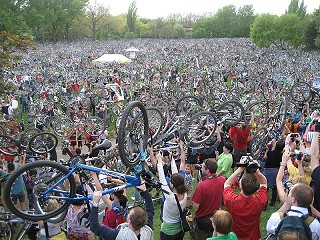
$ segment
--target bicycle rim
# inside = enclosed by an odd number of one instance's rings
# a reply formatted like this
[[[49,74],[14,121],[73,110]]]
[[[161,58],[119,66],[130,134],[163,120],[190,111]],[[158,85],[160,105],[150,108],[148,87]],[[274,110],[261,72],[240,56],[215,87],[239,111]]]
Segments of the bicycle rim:
[[[11,224],[7,222],[0,222],[0,234],[1,240],[11,240],[13,236],[12,237],[13,233],[13,232]]]
[[[242,120],[244,120],[244,109],[242,105],[239,102],[235,101],[227,101],[219,106],[218,111],[218,119],[223,123],[228,126],[237,124]]]
[[[183,135],[185,140],[188,144],[192,144],[192,146],[197,146],[205,142],[211,138],[215,132],[215,131],[217,124],[216,118],[212,113],[208,112],[200,112],[194,116],[187,122],[185,127],[185,131]]]
[[[11,212],[22,219],[33,221],[44,220],[55,217],[66,210],[70,204],[70,201],[63,200],[61,197],[69,197],[71,198],[75,196],[75,180],[72,174],[70,176],[66,177],[70,170],[58,163],[50,161],[37,161],[35,162],[29,163],[17,169],[8,179],[5,185],[4,194],[4,198],[6,205]],[[20,207],[20,203],[16,204],[11,194],[15,192],[14,181],[23,181],[23,175],[27,174],[30,183],[28,187],[32,193],[32,202],[26,203],[27,210],[23,211]],[[70,190],[65,192],[65,186],[69,186]],[[48,189],[52,187],[50,191]]]
[[[141,154],[145,153],[147,144],[148,132],[148,120],[147,113],[142,103],[138,102],[131,102],[126,108],[121,118],[120,123],[118,137],[118,142],[119,154],[123,164],[130,168],[131,168],[138,164],[141,159]]]
[[[46,132],[41,132],[43,133],[40,133],[31,138],[31,139],[29,142],[29,148],[36,153],[40,154],[44,154],[49,152],[54,149],[55,149],[58,143],[58,139],[57,138],[54,134]]]
[[[0,152],[6,155],[11,156],[15,156],[19,154],[20,152],[20,146],[18,142],[13,138],[11,136],[5,135],[0,135]]]

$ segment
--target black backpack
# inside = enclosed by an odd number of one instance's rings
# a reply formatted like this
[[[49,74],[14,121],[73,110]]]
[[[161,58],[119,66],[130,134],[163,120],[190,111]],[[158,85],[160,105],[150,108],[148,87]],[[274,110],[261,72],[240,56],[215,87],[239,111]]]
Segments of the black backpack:
[[[311,223],[315,218],[316,217],[309,213],[301,216],[290,216],[286,214],[290,211],[299,213],[303,214],[299,211],[295,210],[287,210],[283,215],[283,217],[281,221],[277,227],[274,235],[272,239],[275,240],[283,240],[287,239],[294,240],[294,239],[299,240],[312,240],[312,234],[311,230],[309,226]]]

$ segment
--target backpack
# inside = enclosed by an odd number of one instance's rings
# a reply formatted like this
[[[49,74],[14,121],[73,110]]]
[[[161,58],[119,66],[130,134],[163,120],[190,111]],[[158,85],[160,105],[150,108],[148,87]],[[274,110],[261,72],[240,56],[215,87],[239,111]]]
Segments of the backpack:
[[[297,212],[303,214],[299,211],[295,210],[287,210],[283,215],[283,217],[276,229],[275,233],[272,239],[275,240],[284,240],[288,239],[293,240],[311,240],[312,238],[312,234],[311,230],[309,226],[311,223],[315,218],[316,217],[309,213],[301,216],[291,216],[287,215],[288,211]]]

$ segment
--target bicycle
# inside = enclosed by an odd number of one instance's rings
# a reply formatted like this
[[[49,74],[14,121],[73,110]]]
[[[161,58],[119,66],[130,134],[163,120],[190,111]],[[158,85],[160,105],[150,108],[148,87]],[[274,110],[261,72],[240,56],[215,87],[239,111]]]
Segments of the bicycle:
[[[59,163],[51,161],[37,161],[30,163],[28,163],[15,171],[8,179],[5,185],[4,198],[6,205],[11,212],[22,219],[33,221],[42,220],[48,220],[64,213],[72,202],[73,201],[83,201],[88,204],[89,201],[92,200],[92,196],[86,189],[85,185],[90,179],[89,175],[85,172],[88,171],[98,173],[124,180],[126,183],[110,189],[106,189],[101,193],[104,195],[135,186],[141,185],[140,175],[149,185],[153,186],[153,181],[145,172],[145,170],[138,172],[133,169],[131,171],[135,172],[136,176],[129,175],[92,166],[85,164],[88,162],[94,161],[99,159],[99,157],[84,160],[81,156],[74,156],[66,162]],[[31,169],[35,172],[33,192],[34,194],[34,204],[35,212],[31,214],[29,212],[21,211],[12,201],[10,192],[16,178],[20,176]],[[45,210],[49,199],[55,199],[59,202],[59,207],[53,211],[47,212]],[[73,173],[75,173],[79,175],[81,190],[82,188],[82,194],[76,193],[76,182]],[[110,142],[109,142],[108,148],[112,147]]]
[[[57,147],[58,141],[57,137],[53,134],[51,133],[43,132],[35,135],[27,142],[21,141],[19,138],[18,140],[10,136],[6,135],[0,135],[0,152],[6,155],[11,156],[19,156],[23,154],[27,149],[28,148],[34,152],[38,154],[45,154]]]

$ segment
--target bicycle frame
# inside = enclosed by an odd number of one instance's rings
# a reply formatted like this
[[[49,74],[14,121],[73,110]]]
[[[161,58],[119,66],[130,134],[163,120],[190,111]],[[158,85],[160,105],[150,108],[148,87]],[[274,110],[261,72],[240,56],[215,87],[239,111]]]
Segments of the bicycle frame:
[[[137,176],[128,175],[108,170],[87,165],[76,162],[76,163],[72,165],[69,169],[69,173],[62,178],[54,184],[41,195],[45,198],[48,198],[67,201],[83,201],[87,202],[92,200],[92,195],[82,196],[78,194],[74,198],[59,196],[46,196],[51,192],[58,193],[63,195],[68,194],[68,192],[57,189],[58,186],[71,175],[75,173],[79,172],[80,178],[84,176],[80,174],[86,174],[81,171],[86,170],[97,173],[103,173],[109,176],[116,178],[124,178],[128,183],[109,189],[105,189],[102,193],[102,195],[110,194],[111,193],[128,188],[141,185],[141,181],[139,175]],[[86,161],[90,161],[93,159],[89,159]],[[82,185],[84,182],[80,180]]]

